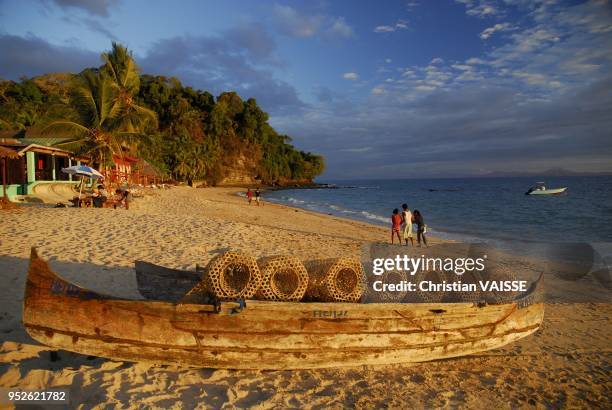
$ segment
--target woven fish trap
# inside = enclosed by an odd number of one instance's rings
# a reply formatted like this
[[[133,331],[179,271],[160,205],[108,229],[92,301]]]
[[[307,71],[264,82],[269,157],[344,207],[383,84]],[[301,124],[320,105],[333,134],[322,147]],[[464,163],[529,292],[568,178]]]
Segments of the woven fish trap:
[[[309,279],[308,274],[304,265],[299,259],[291,256],[274,256],[258,259],[258,264],[262,278],[261,286],[257,292],[256,297],[258,299],[277,301],[300,301],[304,296],[307,289]]]
[[[306,293],[306,299],[313,301],[328,302],[359,302],[364,292],[366,280],[362,264],[357,258],[342,257],[322,260],[314,260],[308,261],[305,265],[309,275],[308,287]]]
[[[408,280],[415,284],[416,290],[407,295],[403,302],[434,303],[442,301],[447,293],[443,290],[436,290],[438,284],[443,285],[445,281],[448,281],[446,273],[434,270],[427,271],[418,271]],[[421,290],[420,286],[421,282],[425,282],[424,288],[428,290]]]
[[[451,302],[480,302],[484,301],[484,295],[481,291],[479,282],[483,280],[482,275],[476,271],[468,271],[460,275],[450,272],[446,273],[448,277],[447,282],[451,282],[453,281],[475,286],[475,291],[467,291],[447,292],[444,296],[444,301]]]
[[[221,300],[234,299],[246,299],[253,298],[261,284],[261,274],[255,258],[247,255],[235,252],[227,252],[217,256],[211,260],[202,274],[201,282],[187,294],[200,293],[206,293],[212,295],[216,298]]]
[[[519,275],[517,275],[511,267],[504,269],[503,266],[493,266],[495,267],[488,266],[486,271],[481,274],[482,280],[492,282],[512,281],[516,281],[520,280]],[[515,290],[492,289],[487,290],[481,290],[482,298],[489,303],[506,303],[510,302],[523,293]]]
[[[383,274],[379,276],[377,275],[372,275],[368,276],[368,284],[364,292],[365,300],[369,303],[398,303],[403,301],[409,291],[407,290],[395,291],[385,290],[376,291],[374,288],[374,282],[379,281],[383,284],[390,284],[399,285],[410,280],[408,275],[405,271],[391,270],[389,271],[385,270]]]

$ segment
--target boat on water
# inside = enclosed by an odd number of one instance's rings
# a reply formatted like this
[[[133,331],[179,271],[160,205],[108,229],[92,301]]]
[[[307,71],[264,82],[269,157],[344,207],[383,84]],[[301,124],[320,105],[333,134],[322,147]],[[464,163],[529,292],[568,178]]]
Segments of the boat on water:
[[[567,187],[555,188],[550,189],[546,187],[544,182],[538,182],[533,186],[524,194],[529,195],[557,195],[565,193],[567,191]]]
[[[94,292],[66,281],[51,270],[48,264],[32,249],[24,299],[23,324],[29,335],[38,342],[53,348],[116,360],[180,365],[194,367],[241,369],[299,369],[420,362],[468,355],[500,347],[534,333],[542,323],[545,308],[534,296],[541,280],[510,302],[497,304],[477,303],[318,303],[254,301],[224,302],[217,305],[191,304],[164,301],[120,299]]]

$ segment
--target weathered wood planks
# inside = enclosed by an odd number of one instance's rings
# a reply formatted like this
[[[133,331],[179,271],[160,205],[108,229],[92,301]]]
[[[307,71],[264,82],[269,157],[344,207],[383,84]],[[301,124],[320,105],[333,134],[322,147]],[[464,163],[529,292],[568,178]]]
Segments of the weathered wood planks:
[[[543,304],[533,304],[520,309],[520,302],[479,307],[470,303],[393,304],[309,303],[247,301],[247,307],[239,313],[231,315],[232,303],[225,304],[221,313],[215,313],[211,305],[178,304],[158,301],[136,301],[115,299],[80,288],[59,278],[33,249],[25,294],[23,320],[27,331],[35,340],[52,347],[92,355],[127,361],[143,361],[201,367],[257,369],[293,369],[416,362],[466,355],[495,348],[526,336],[537,330],[543,318]]]

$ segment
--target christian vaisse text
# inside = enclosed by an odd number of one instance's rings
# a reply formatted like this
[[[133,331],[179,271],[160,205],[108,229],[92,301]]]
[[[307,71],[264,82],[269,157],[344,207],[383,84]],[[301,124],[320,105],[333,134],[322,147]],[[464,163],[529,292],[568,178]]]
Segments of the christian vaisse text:
[[[375,281],[373,284],[373,289],[378,292],[390,292],[419,291],[426,292],[433,291],[438,292],[442,291],[451,292],[476,292],[477,290],[486,291],[502,291],[523,292],[527,290],[528,286],[527,281],[520,280],[514,281],[479,281],[478,284],[472,283],[462,283],[461,281],[449,282],[444,281],[440,283],[429,281],[422,281],[418,283],[403,281],[396,283],[383,283],[383,281]]]

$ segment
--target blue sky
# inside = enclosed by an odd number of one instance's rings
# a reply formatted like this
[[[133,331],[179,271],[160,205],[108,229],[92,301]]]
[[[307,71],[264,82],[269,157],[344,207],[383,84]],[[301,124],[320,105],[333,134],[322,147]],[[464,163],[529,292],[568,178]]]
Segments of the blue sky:
[[[324,178],[356,178],[484,175],[497,171],[538,171],[557,166],[579,171],[612,171],[612,3],[603,0],[583,1],[528,0],[334,1],[285,2],[221,1],[26,0],[21,2],[0,0],[0,78],[14,79],[56,71],[75,71],[100,64],[99,53],[109,48],[112,39],[130,47],[144,73],[178,76],[185,84],[216,93],[236,89],[243,98],[254,97],[271,115],[271,121],[278,131],[292,136],[297,147],[326,155],[328,168]]]

